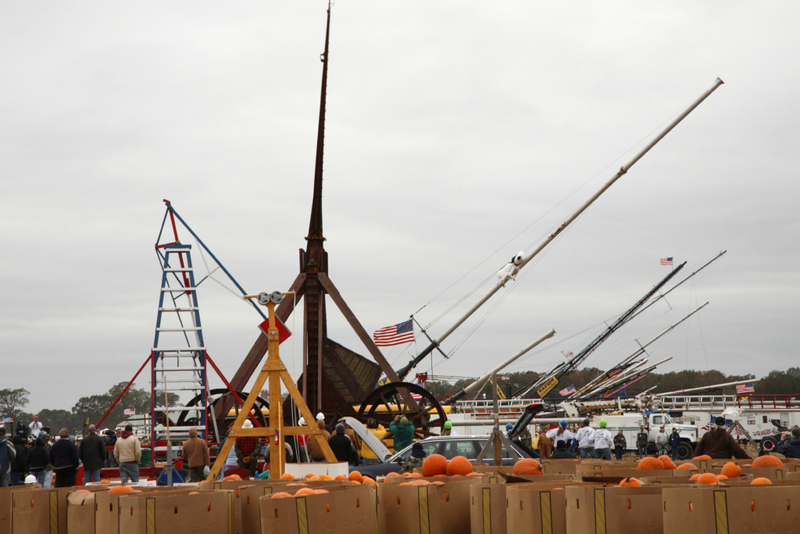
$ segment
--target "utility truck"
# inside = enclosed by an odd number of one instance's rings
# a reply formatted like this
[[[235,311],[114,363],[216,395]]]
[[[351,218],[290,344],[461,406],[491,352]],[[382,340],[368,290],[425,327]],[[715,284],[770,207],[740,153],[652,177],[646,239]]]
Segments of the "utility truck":
[[[648,434],[648,452],[657,452],[656,441],[656,436],[662,426],[669,437],[673,428],[677,428],[680,439],[677,456],[681,459],[687,459],[692,457],[694,448],[697,442],[698,430],[696,426],[676,423],[667,413],[654,413],[644,414],[636,412],[630,412],[613,415],[600,414],[592,416],[591,423],[592,428],[599,428],[599,421],[604,418],[607,423],[607,429],[611,432],[612,436],[617,434],[618,430],[622,430],[626,440],[628,450],[638,451],[637,440],[640,427],[644,426]]]

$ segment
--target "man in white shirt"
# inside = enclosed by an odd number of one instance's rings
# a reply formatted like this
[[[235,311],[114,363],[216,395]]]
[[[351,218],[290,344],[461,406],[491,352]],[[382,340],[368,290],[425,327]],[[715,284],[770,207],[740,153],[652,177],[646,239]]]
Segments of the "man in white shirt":
[[[39,436],[42,431],[43,427],[42,423],[38,421],[38,416],[34,415],[32,423],[29,426],[33,440],[39,437]]]
[[[573,439],[575,439],[575,435],[567,429],[567,420],[560,420],[558,428],[551,429],[546,433],[546,437],[553,439],[553,447],[556,448],[559,441],[565,442],[565,446],[569,448]]]
[[[595,431],[589,425],[589,419],[584,419],[582,428],[577,432],[576,437],[578,441],[578,445],[580,452],[580,458],[594,458],[594,451]]]
[[[613,439],[610,433],[607,429],[607,421],[604,419],[600,419],[599,424],[600,428],[595,431],[594,439],[595,457],[599,459],[611,460],[610,446],[612,445]]]

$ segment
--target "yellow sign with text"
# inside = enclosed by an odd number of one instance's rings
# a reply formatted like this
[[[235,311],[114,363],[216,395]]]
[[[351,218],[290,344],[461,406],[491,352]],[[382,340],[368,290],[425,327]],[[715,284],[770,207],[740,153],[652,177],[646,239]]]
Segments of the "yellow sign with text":
[[[559,382],[557,378],[553,376],[544,383],[541,387],[537,389],[537,394],[540,398],[544,398]]]

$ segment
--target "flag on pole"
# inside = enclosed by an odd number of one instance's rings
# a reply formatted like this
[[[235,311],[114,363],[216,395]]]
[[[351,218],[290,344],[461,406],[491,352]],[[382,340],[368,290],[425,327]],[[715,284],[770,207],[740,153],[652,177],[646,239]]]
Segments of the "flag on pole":
[[[571,385],[559,391],[560,396],[566,396],[571,394],[575,392],[576,391],[574,385]]]
[[[739,394],[754,393],[754,383],[746,383],[744,384],[740,384],[736,385],[736,393]]]
[[[672,266],[673,264],[673,257],[668,257],[664,258],[660,258],[660,265],[665,266]]]
[[[573,352],[568,352],[564,354],[564,356],[566,359],[570,359],[573,358]]]
[[[411,397],[415,400],[422,400],[422,395],[420,394],[415,393],[411,393]],[[424,389],[424,384],[420,382],[421,383],[417,383],[416,385]]]
[[[508,380],[511,378],[507,375],[504,375],[499,378],[502,380]]]
[[[392,326],[385,327],[377,330],[373,333],[373,339],[375,342],[376,346],[393,346],[412,342],[415,340],[414,336],[412,319],[406,321]]]
[[[132,406],[129,407],[124,409],[123,411],[123,415],[126,416],[131,416],[135,415],[135,408]]]

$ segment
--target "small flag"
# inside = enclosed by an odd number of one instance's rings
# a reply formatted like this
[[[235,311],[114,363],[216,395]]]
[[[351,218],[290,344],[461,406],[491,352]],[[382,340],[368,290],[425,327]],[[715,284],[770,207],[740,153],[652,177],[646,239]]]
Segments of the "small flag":
[[[566,396],[571,394],[575,392],[576,391],[573,384],[559,391],[560,396]]]
[[[573,356],[573,352],[568,352],[564,355],[566,359],[571,359]]]
[[[422,395],[421,394],[417,394],[412,392],[411,395],[411,397],[415,400],[420,400],[422,399]],[[417,383],[416,385],[424,389],[424,384],[422,383]]]
[[[754,383],[746,383],[744,384],[740,384],[736,385],[736,394],[754,393]]]
[[[415,340],[414,336],[412,319],[406,321],[392,326],[385,327],[377,330],[373,333],[373,339],[375,342],[376,346],[390,346],[403,344],[412,342]]]
[[[672,266],[673,264],[673,257],[669,257],[665,258],[661,258],[660,261],[660,265],[665,266]]]
[[[511,378],[507,375],[504,375],[499,378],[502,380],[508,380]]]
[[[132,406],[128,408],[125,408],[123,412],[124,416],[131,416],[135,415],[135,408]]]

